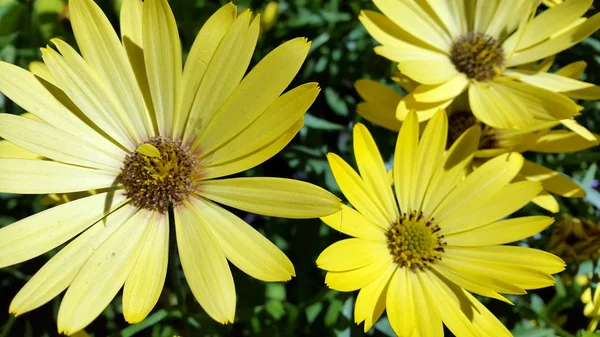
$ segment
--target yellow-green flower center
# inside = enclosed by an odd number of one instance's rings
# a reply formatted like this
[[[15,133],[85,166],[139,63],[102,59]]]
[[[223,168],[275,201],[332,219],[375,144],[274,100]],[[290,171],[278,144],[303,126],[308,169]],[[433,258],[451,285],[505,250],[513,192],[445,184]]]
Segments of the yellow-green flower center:
[[[487,81],[493,79],[501,70],[504,64],[505,59],[503,50],[499,42],[486,34],[470,32],[462,36],[455,41],[451,49],[450,54],[451,59],[457,70],[465,74],[468,78],[480,81]]]
[[[132,152],[127,155],[119,177],[121,183],[125,188],[127,196],[132,200],[135,206],[164,213],[168,210],[169,205],[178,205],[196,190],[198,185],[199,167],[197,159],[187,146],[182,146],[181,141],[159,136],[150,139],[139,146],[136,151]]]
[[[414,270],[418,269],[423,270],[442,258],[445,243],[443,239],[443,235],[439,234],[441,228],[429,221],[424,219],[421,213],[412,212],[409,214],[403,214],[398,219],[388,230],[386,234],[389,249],[395,263],[402,267],[406,267]]]
[[[455,111],[450,114],[449,119],[447,142],[447,146],[448,148],[468,129],[474,125],[481,124],[481,123],[470,111]],[[478,149],[490,149],[496,147],[496,140],[494,132],[494,129],[484,125],[482,131],[479,142]]]

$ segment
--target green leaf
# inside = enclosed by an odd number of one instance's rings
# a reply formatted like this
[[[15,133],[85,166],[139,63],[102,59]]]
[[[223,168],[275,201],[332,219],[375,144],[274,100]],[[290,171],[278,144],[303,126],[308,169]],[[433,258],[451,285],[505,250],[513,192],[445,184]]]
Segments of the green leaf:
[[[277,300],[268,300],[265,306],[265,310],[276,320],[280,320],[279,319],[284,316],[285,312],[282,302]]]
[[[309,324],[312,324],[316,318],[321,312],[323,308],[323,304],[321,302],[317,302],[305,308],[305,312],[306,318]]]
[[[312,115],[306,112],[304,120],[304,125],[309,128],[313,129],[322,130],[344,130],[345,128],[344,126],[334,123],[328,121]]]
[[[164,319],[170,315],[166,309],[162,309],[149,316],[141,322],[137,324],[129,326],[121,331],[121,337],[127,337],[132,336],[137,333],[143,330],[156,324]]]
[[[329,327],[333,325],[337,322],[339,315],[344,304],[343,302],[337,299],[333,299],[330,304],[326,312],[324,320],[326,326]]]
[[[268,299],[282,301],[286,299],[286,290],[284,284],[280,283],[268,283],[266,286],[266,296]]]

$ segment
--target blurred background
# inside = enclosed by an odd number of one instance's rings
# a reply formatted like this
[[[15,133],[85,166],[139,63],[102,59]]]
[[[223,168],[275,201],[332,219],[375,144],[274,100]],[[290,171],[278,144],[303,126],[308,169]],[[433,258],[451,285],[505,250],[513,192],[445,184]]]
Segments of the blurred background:
[[[396,134],[365,121],[356,112],[356,106],[361,100],[353,86],[357,79],[370,78],[402,90],[389,79],[394,65],[373,53],[374,42],[357,19],[360,9],[375,9],[370,0],[286,0],[275,2],[260,0],[238,0],[239,11],[249,8],[263,13],[262,32],[253,60],[254,64],[282,42],[301,35],[312,41],[310,55],[291,86],[317,81],[323,90],[305,117],[305,127],[284,151],[260,166],[243,174],[294,178],[320,185],[341,196],[325,158],[326,152],[335,152],[353,164],[351,129],[356,122],[364,122],[373,134],[385,159],[389,165]],[[120,295],[86,331],[90,336],[151,336],[155,337],[190,336],[364,336],[363,327],[353,323],[353,310],[356,293],[341,293],[327,289],[324,283],[324,273],[317,268],[314,261],[323,248],[345,237],[316,220],[287,220],[252,215],[236,210],[235,212],[277,244],[295,264],[297,277],[286,283],[266,283],[252,279],[232,266],[238,298],[236,322],[225,327],[211,320],[194,299],[185,281],[175,250],[171,252],[167,280],[159,302],[149,317],[140,324],[129,326],[122,317]],[[598,282],[598,253],[600,249],[600,198],[595,163],[600,162],[600,150],[594,148],[574,154],[526,154],[527,158],[562,172],[578,181],[589,193],[585,199],[560,199],[561,213],[556,214],[557,222],[540,234],[518,244],[553,251],[568,261],[567,271],[557,276],[556,286],[531,292],[523,297],[508,296],[515,306],[494,300],[481,300],[518,337],[591,337],[600,335],[586,331],[590,319],[583,314],[582,292]],[[60,37],[75,47],[67,3],[62,0],[0,0],[0,59],[27,68],[30,62],[41,60],[39,48],[49,43],[49,38]],[[56,251],[52,251],[28,262],[0,269],[0,336],[57,336],[56,319],[60,297],[38,309],[16,318],[8,315],[8,307],[12,298],[23,285]],[[189,50],[197,32],[208,17],[228,0],[170,0],[178,24],[184,51]],[[583,60],[588,64],[584,80],[600,85],[600,32],[558,56],[554,67],[558,68],[574,61]],[[0,227],[52,206],[45,196],[0,194]],[[578,121],[596,133],[600,133],[600,102],[581,102],[585,109]],[[97,1],[118,31],[120,0],[99,0]],[[395,336],[384,316],[366,336]],[[19,114],[25,112],[0,94],[0,112]],[[536,205],[528,205],[519,215],[550,214]]]

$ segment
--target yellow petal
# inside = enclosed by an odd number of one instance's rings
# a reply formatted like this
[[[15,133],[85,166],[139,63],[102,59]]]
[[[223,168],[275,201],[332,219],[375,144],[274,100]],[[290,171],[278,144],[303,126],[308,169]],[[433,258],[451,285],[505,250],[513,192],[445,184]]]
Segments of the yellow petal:
[[[115,193],[103,193],[76,200],[38,213],[0,229],[0,268],[25,261],[40,255],[64,243],[95,223],[124,203],[126,197],[120,192]]]
[[[558,194],[565,197],[569,197],[580,198],[585,196],[585,191],[576,183],[568,177],[562,174],[530,161],[525,161],[521,173],[525,179],[533,181],[538,181],[542,183],[545,189],[555,194]]]
[[[8,63],[0,62],[0,91],[10,99],[27,111],[28,111],[47,123],[81,138],[87,139],[108,151],[124,157],[125,153],[114,144],[103,137],[78,118],[55,98],[33,74],[23,69]]]
[[[404,97],[397,106],[396,111],[396,119],[403,121],[407,118],[409,111],[413,111],[417,112],[417,116],[420,122],[426,121],[432,117],[435,113],[448,107],[455,101],[453,99],[440,102],[428,103],[420,102],[416,101],[413,92]]]
[[[325,249],[318,257],[316,263],[318,267],[325,270],[338,272],[361,268],[376,262],[378,260],[383,259],[390,254],[386,244],[382,242],[372,241],[353,238],[339,241],[334,243]]]
[[[124,49],[111,24],[97,4],[90,0],[82,1],[69,1],[69,14],[75,37],[79,48],[86,62],[95,72],[103,85],[119,103],[125,113],[119,111],[119,115],[130,127],[129,131],[133,133],[134,137],[139,143],[154,134],[150,116],[146,109],[142,95]],[[114,114],[117,111],[109,111]],[[66,89],[63,84],[61,88]]]
[[[236,302],[235,288],[232,274],[223,251],[217,239],[210,229],[211,225],[198,209],[187,202],[185,204],[175,208],[175,225],[179,255],[186,280],[195,298],[211,318],[223,324],[234,321]]]
[[[596,14],[570,29],[548,39],[530,48],[521,51],[515,52],[507,62],[506,66],[511,67],[530,62],[535,61],[560,52],[578,43],[596,31],[600,26],[600,15]]]
[[[384,85],[374,81],[365,79],[362,79],[355,82],[355,87],[361,97],[367,101],[357,105],[357,111],[362,117],[375,124],[393,131],[399,131],[401,123],[395,117],[396,108],[402,97],[392,89]]]
[[[26,150],[6,140],[0,140],[0,158],[9,158],[32,159],[42,159],[42,157],[36,154]]]
[[[485,331],[492,336],[505,337],[511,337],[513,336],[510,331],[506,328],[502,322],[472,295],[465,291],[465,294],[472,304],[475,309],[473,323],[479,331]]]
[[[96,145],[42,122],[10,114],[0,114],[0,136],[25,149],[44,157],[70,164],[89,167],[99,169],[119,175],[123,158],[117,159]]]
[[[587,68],[587,63],[584,61],[577,61],[569,64],[561,68],[554,73],[561,76],[563,76],[568,77],[574,79],[578,79],[582,75],[585,70],[586,66]]]
[[[519,172],[525,160],[519,153],[509,153],[497,157],[488,161],[478,168],[463,181],[451,192],[446,197],[435,210],[432,215],[441,226],[446,222],[462,216],[466,213],[466,210],[473,211],[477,210],[470,207],[473,205],[478,205],[483,200],[491,198],[502,190]]]
[[[592,133],[583,126],[581,125],[576,121],[572,119],[566,119],[560,121],[562,125],[581,136],[582,137],[591,142],[596,142],[596,143],[600,142],[600,136],[597,135]]]
[[[588,140],[576,133],[565,130],[553,130],[541,136],[531,148],[530,150],[534,152],[552,153],[575,152],[587,149],[596,146],[598,141],[600,141],[600,136],[595,135],[596,138],[593,142]]]
[[[356,299],[354,318],[356,323],[364,322],[364,332],[367,332],[379,318],[382,314],[386,307],[386,297],[389,283],[397,267],[392,263],[385,272],[370,284],[361,289]]]
[[[183,72],[179,95],[178,106],[176,110],[178,117],[174,122],[174,131],[176,137],[180,137],[188,117],[192,108],[193,103],[208,67],[219,45],[235,21],[237,14],[236,6],[232,3],[228,3],[215,12],[204,24],[196,37],[187,57]]]
[[[61,303],[58,314],[57,323],[59,332],[69,334],[83,329],[95,319],[107,307],[123,285],[131,271],[147,238],[150,219],[153,213],[145,210],[140,210],[114,232],[90,257],[85,263],[69,287]]]
[[[456,216],[438,221],[444,235],[461,232],[480,227],[508,216],[523,207],[542,191],[542,187],[540,183],[529,181],[521,181],[503,186],[500,190],[488,196],[483,196],[479,199],[475,199],[461,211],[457,211]]]
[[[328,153],[327,156],[333,175],[340,189],[348,201],[363,215],[383,227],[390,223],[381,203],[379,199],[371,197],[369,193],[366,185],[362,178],[340,157],[333,153]]]
[[[471,162],[478,145],[481,131],[479,126],[473,126],[463,133],[452,145],[445,155],[441,165],[437,168],[431,179],[430,184],[433,187],[428,189],[424,195],[421,208],[425,216],[429,217],[438,206],[463,177],[466,173],[466,169]]]
[[[411,35],[419,38],[424,43],[426,43],[440,50],[449,50],[451,45],[451,38],[443,28],[439,26],[435,19],[422,7],[418,3],[411,1],[374,0],[374,4],[388,17],[396,24]]]
[[[78,274],[82,267],[92,254],[118,229],[136,212],[137,208],[128,205],[113,212],[102,221],[95,224],[68,244],[49,260],[25,285],[17,294],[11,303],[9,311],[16,316],[34,309],[48,302],[61,293],[69,286]]]
[[[181,44],[175,19],[167,1],[163,0],[145,0],[143,6],[143,18],[142,23],[143,45],[147,76],[155,113],[155,117],[160,135],[172,136],[174,119],[181,118],[175,111],[175,102],[178,92],[182,75],[182,63]]]
[[[382,224],[376,223],[370,220],[355,210],[347,206],[342,204],[342,209],[341,211],[325,217],[321,217],[322,221],[332,228],[347,235],[367,240],[375,240],[382,241],[387,240],[384,233],[388,226],[382,226]]]
[[[418,164],[416,175],[416,182],[413,182],[411,190],[411,198],[413,201],[411,207],[416,210],[420,210],[426,193],[433,175],[443,160],[445,150],[448,131],[448,119],[445,111],[441,110],[434,115],[434,116],[427,124],[420,141],[418,147],[416,158]]]
[[[359,123],[353,129],[354,140],[353,142],[355,155],[358,168],[368,193],[372,199],[378,199],[384,210],[388,223],[394,222],[398,215],[398,211],[396,201],[389,186],[387,172],[383,160],[375,142],[368,130],[365,126]]]
[[[521,81],[553,92],[562,93],[562,94],[572,98],[588,100],[595,100],[600,98],[600,87],[593,84],[563,76],[546,72],[520,71],[513,71],[507,70],[503,73],[508,76],[514,76]]]
[[[217,111],[229,97],[239,84],[247,69],[255,47],[259,32],[259,21],[254,20],[249,27],[251,16],[250,11],[245,11],[236,19],[219,44],[207,67],[194,99],[186,125],[183,141],[186,143],[202,134]]]
[[[412,288],[415,305],[417,321],[416,326],[420,336],[444,337],[444,330],[440,313],[436,305],[438,301],[437,293],[434,293],[428,286],[428,272],[418,272],[410,272],[411,282],[414,286]]]
[[[470,82],[464,73],[458,73],[449,80],[436,85],[422,85],[416,88],[412,94],[417,102],[431,103],[451,100],[458,96],[466,89]]]
[[[311,44],[302,38],[296,38],[281,45],[264,57],[250,72],[235,89],[211,119],[206,121],[206,127],[194,144],[198,145],[202,153],[209,153],[240,133],[267,110],[283,92],[298,72],[308,53]]]
[[[157,302],[162,291],[166,275],[168,262],[169,234],[169,223],[168,216],[161,214],[155,212],[149,220],[148,227],[148,234],[146,240],[142,244],[141,252],[125,282],[122,301],[123,313],[126,321],[131,324],[141,322],[150,312]]]
[[[413,80],[423,84],[430,85],[440,84],[444,82],[449,81],[457,75],[458,73],[453,63],[448,59],[442,59],[440,60],[411,60],[399,62],[398,69],[404,74]]]
[[[542,216],[529,216],[497,221],[487,225],[470,230],[448,235],[444,235],[446,241],[449,245],[458,246],[480,246],[504,244],[514,242],[534,235],[542,231],[555,221],[553,218]]]
[[[411,277],[411,271],[406,268],[398,268],[389,283],[386,299],[386,308],[390,324],[398,336],[414,336],[417,331],[417,326],[418,320],[415,300],[414,295],[413,287],[419,288],[417,284],[413,284]]]
[[[381,275],[393,264],[392,258],[389,254],[383,258],[379,259],[373,263],[360,268],[348,271],[336,272],[331,271],[326,274],[325,282],[329,288],[344,292],[357,290],[366,286],[377,279]]]
[[[418,146],[419,128],[416,114],[410,111],[407,118],[403,123],[396,142],[396,146],[394,154],[393,172],[396,195],[400,209],[400,213],[407,213],[413,210],[415,200],[413,200],[411,195],[412,185],[417,183],[416,179],[417,173],[417,160]]]
[[[251,226],[235,215],[221,207],[205,199],[193,198],[191,202],[196,210],[201,212],[228,260],[245,273],[257,279],[270,282],[290,280],[296,274],[292,263],[281,250]]]
[[[315,218],[332,214],[340,210],[341,206],[340,200],[329,192],[315,185],[302,181],[280,178],[267,178],[253,177],[251,178],[235,178],[209,181],[203,182],[197,193],[209,199],[232,207],[259,214],[288,218]]]
[[[112,173],[49,161],[22,159],[0,158],[0,191],[4,193],[35,194],[58,193],[65,193],[106,188],[113,185],[116,179],[116,175]]]
[[[490,0],[486,2],[482,2],[476,1],[473,18],[474,31],[485,32],[488,28],[497,10],[499,4],[502,0]]]
[[[38,77],[57,87],[59,86],[56,82],[56,81],[46,65],[42,62],[36,61],[29,63],[29,70]]]
[[[229,141],[224,143],[212,153],[199,153],[206,167],[214,166],[243,157],[249,153],[260,149],[278,139],[300,119],[302,119],[304,114],[315,100],[320,90],[317,83],[307,83],[291,90],[276,99],[266,110],[266,111],[251,124]]]
[[[233,174],[247,170],[260,164],[278,153],[291,141],[303,126],[303,118],[295,122],[293,126],[277,139],[273,142],[253,152],[247,153],[242,157],[236,158],[218,165],[201,168],[201,178],[205,180],[216,178]]]
[[[532,202],[541,207],[553,213],[557,213],[560,211],[560,207],[556,198],[549,193],[543,190],[540,194],[533,198],[531,202]]]

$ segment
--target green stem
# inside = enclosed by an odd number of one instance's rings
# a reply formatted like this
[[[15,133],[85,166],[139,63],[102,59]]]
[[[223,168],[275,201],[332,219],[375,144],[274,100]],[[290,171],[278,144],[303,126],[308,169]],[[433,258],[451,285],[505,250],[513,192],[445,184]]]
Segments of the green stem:
[[[573,334],[572,334],[565,330],[557,324],[554,321],[544,314],[539,314],[537,315],[540,319],[550,326],[559,336],[564,337],[577,337]]]
[[[0,332],[0,337],[5,337],[9,336],[9,334],[16,319],[16,317],[15,316],[11,314],[9,317],[8,321],[4,326],[1,333]]]

